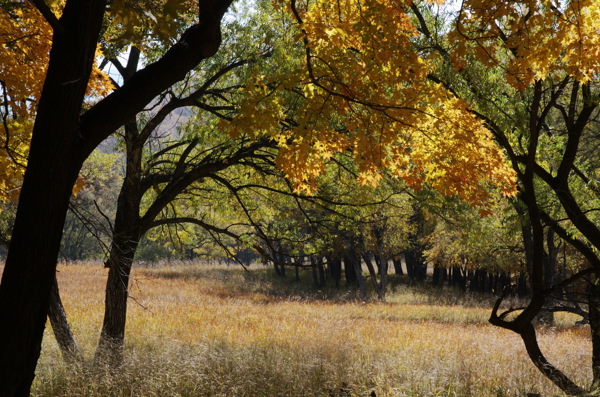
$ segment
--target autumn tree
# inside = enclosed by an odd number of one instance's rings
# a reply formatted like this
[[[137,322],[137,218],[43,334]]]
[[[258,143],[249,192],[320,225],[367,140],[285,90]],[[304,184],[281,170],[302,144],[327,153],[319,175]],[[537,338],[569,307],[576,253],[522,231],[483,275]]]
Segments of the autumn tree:
[[[29,392],[41,346],[51,282],[54,275],[61,235],[70,195],[83,161],[101,141],[130,119],[158,94],[175,82],[185,77],[186,73],[204,59],[214,55],[220,44],[220,20],[232,1],[200,1],[201,15],[162,58],[140,71],[126,84],[93,106],[84,109],[84,101],[104,18],[108,11],[106,1],[81,2],[68,0],[55,12],[44,1],[35,2],[37,9],[52,29],[52,39],[43,88],[38,101],[26,171],[23,180],[14,228],[0,288],[0,394],[7,396],[27,396]]]
[[[419,43],[423,56],[433,60],[438,67],[427,75],[428,79],[443,85],[456,97],[468,102],[474,115],[483,121],[505,151],[519,180],[519,198],[525,210],[523,215],[529,224],[531,300],[513,319],[508,319],[511,309],[500,313],[501,298],[497,303],[489,320],[494,324],[509,329],[520,335],[533,363],[564,392],[571,395],[582,395],[587,392],[546,360],[537,343],[533,321],[543,308],[549,296],[558,289],[598,271],[598,221],[592,198],[596,196],[593,180],[598,164],[587,150],[586,145],[594,144],[594,128],[598,115],[597,75],[600,64],[600,35],[597,29],[597,20],[600,10],[598,2],[576,1],[563,3],[524,1],[514,2],[464,1],[458,10],[444,15],[417,3],[412,6],[422,39]],[[561,282],[548,284],[548,274],[545,270],[545,232],[548,228],[587,258],[584,265],[574,269],[570,277]],[[598,325],[591,319],[593,350],[591,392],[597,390],[600,377]],[[559,211],[551,210],[545,204],[548,192],[559,206]],[[596,307],[597,298],[593,287],[589,307]],[[442,36],[441,31],[450,32]]]

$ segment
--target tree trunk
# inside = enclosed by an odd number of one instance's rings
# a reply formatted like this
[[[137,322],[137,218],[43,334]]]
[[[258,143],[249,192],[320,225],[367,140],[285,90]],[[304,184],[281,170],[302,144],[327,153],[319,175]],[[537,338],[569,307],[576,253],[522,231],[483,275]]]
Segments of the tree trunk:
[[[24,176],[12,237],[0,288],[0,392],[2,397],[28,396],[34,378],[47,316],[50,292],[55,273],[62,232],[72,188],[82,163],[79,154],[81,141],[78,123],[88,80],[91,70],[105,7],[105,1],[67,1],[60,20],[63,31],[55,31],[45,82],[37,108],[37,115],[33,130],[27,169]]]
[[[342,264],[340,259],[333,257],[328,257],[327,260],[331,275],[335,285],[335,288],[339,288],[339,286],[341,278],[341,270]]]
[[[557,266],[558,254],[558,249],[554,241],[554,231],[549,227],[546,233],[547,251],[544,255],[543,284],[545,289],[551,288],[555,281],[555,274]],[[539,323],[546,326],[550,326],[554,325],[554,312],[547,310],[542,310],[535,320]],[[549,306],[553,306],[554,300],[551,295],[546,301]]]
[[[445,270],[440,265],[436,263],[433,268],[433,272],[432,283],[434,286],[441,287],[443,284],[443,280],[442,271]]]
[[[319,280],[319,284],[320,288],[323,288],[326,284],[326,274],[324,265],[322,262],[322,258],[320,262],[318,265]]]
[[[405,257],[408,276],[414,281],[421,281],[425,279],[427,270],[426,264],[423,255],[422,251],[420,246],[418,247],[414,247],[409,250],[405,252]]]
[[[590,288],[589,299],[589,304],[588,317],[591,330],[592,348],[592,371],[593,377],[591,389],[593,391],[598,391],[600,388],[600,279],[596,274]]]
[[[357,285],[358,279],[357,281],[357,276],[355,267],[352,260],[350,259],[349,255],[346,255],[343,260],[345,278],[346,282],[346,285]]]
[[[126,173],[118,199],[110,254],[105,266],[109,268],[106,287],[104,320],[99,342],[95,357],[95,364],[109,365],[114,368],[118,367],[122,362],[128,293],[129,278],[133,261],[141,237],[140,212],[141,194],[142,150],[142,143],[137,139],[138,129],[135,119],[125,124],[125,140],[127,152]]]
[[[564,392],[568,395],[581,396],[586,394],[585,391],[574,383],[559,370],[550,363],[547,360],[541,351],[538,344],[534,326],[532,324],[528,324],[519,333],[524,343],[527,352],[531,360],[538,369],[549,379],[553,382]]]
[[[368,268],[373,287],[376,292],[378,296],[378,301],[385,301],[385,280],[386,279],[382,280],[382,284],[379,283],[377,279],[377,273],[373,265],[373,261],[371,259],[371,255],[367,254],[363,254],[363,258]]]
[[[530,295],[530,290],[527,281],[527,273],[522,271],[519,274],[517,282],[517,295],[522,298],[526,297]]]
[[[139,241],[139,236],[131,235],[117,235],[113,242],[107,265],[109,269],[106,288],[104,321],[99,342],[94,361],[96,365],[106,365],[112,368],[118,368],[122,363],[127,307],[129,278],[133,260]]]
[[[397,275],[402,275],[404,274],[402,266],[402,260],[401,258],[397,258],[392,260],[393,264],[394,270]]]
[[[388,263],[387,258],[385,258],[381,243],[379,245],[379,249],[378,251],[380,280],[379,293],[378,293],[380,301],[385,301],[385,297],[387,290]]]
[[[362,272],[362,266],[360,258],[354,246],[350,245],[349,249],[347,251],[347,256],[345,260],[345,265],[349,267],[354,270],[357,284],[362,297],[365,300],[367,300],[367,294],[364,280]]]
[[[48,67],[33,129],[27,168],[24,177],[12,237],[0,288],[0,397],[29,396],[40,351],[47,314],[52,280],[55,276],[56,265],[65,218],[72,189],[83,162],[100,142],[140,111],[156,96],[181,79],[202,60],[214,55],[221,43],[220,21],[232,0],[214,0],[200,1],[202,11],[199,23],[191,26],[161,59],[136,73],[136,77],[82,114],[82,108],[106,7],[106,0],[67,0],[59,20],[55,24]]]
[[[317,265],[313,263],[311,267],[312,269],[313,287],[315,289],[319,289],[320,287],[318,274]]]
[[[68,363],[79,363],[83,362],[83,356],[77,344],[69,326],[64,308],[61,300],[57,281],[55,277],[52,283],[49,303],[48,316],[56,339],[64,359]]]

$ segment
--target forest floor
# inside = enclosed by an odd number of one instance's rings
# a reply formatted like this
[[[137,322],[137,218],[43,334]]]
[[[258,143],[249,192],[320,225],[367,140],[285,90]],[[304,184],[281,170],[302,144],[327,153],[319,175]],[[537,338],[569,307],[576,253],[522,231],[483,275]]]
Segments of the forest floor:
[[[362,302],[352,290],[343,288],[316,290],[311,287],[310,274],[306,272],[300,282],[294,282],[292,273],[284,280],[276,279],[263,266],[251,266],[248,272],[237,266],[191,265],[140,267],[133,270],[126,334],[125,364],[115,372],[91,367],[102,322],[104,293],[107,270],[98,265],[60,265],[58,276],[60,291],[71,326],[86,359],[83,365],[65,365],[48,324],[32,396],[50,397],[161,396],[461,396],[522,396],[532,392],[548,396],[560,395],[558,389],[545,379],[530,362],[517,334],[487,324],[493,298],[468,296],[449,289],[439,290],[426,286],[412,286],[400,277],[392,278],[386,303]],[[582,385],[590,378],[591,346],[588,326],[574,326],[577,317],[557,316],[555,327],[540,329],[540,344],[550,360]]]

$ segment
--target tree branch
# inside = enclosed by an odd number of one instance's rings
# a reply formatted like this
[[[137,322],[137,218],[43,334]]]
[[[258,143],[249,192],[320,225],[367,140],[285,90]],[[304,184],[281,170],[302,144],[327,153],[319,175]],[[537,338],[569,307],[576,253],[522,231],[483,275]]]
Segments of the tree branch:
[[[133,74],[129,80],[82,115],[80,121],[80,129],[82,137],[82,145],[80,156],[82,160],[86,158],[100,142],[122,125],[131,119],[158,95],[165,91],[175,83],[184,79],[188,72],[203,60],[213,56],[221,44],[220,20],[233,0],[215,0],[213,1],[201,1],[201,9],[200,22],[187,30],[176,44],[172,46],[162,58]]]
[[[64,27],[57,17],[54,14],[45,2],[44,0],[28,0],[42,15],[51,26],[55,34],[65,35],[65,31]]]

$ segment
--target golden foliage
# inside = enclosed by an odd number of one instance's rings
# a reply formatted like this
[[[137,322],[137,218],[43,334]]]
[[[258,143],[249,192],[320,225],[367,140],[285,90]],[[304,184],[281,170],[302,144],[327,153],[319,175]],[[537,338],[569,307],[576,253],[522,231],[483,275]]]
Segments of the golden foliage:
[[[464,55],[468,52],[474,52],[480,60],[490,65],[501,65],[506,71],[506,78],[514,87],[523,90],[536,80],[543,80],[558,73],[567,75],[586,84],[600,69],[600,2],[592,0],[581,0],[562,2],[547,0],[523,0],[510,2],[493,0],[471,0],[464,2],[452,36],[457,47],[454,55],[455,63],[459,69],[464,62]]]
[[[489,188],[499,188],[507,195],[513,194],[515,187],[513,173],[486,128],[469,110],[467,105],[427,77],[436,65],[421,57],[412,43],[418,33],[408,13],[408,3],[379,0],[347,0],[334,2],[320,1],[310,3],[310,7],[292,3],[292,14],[298,23],[298,43],[304,46],[305,63],[293,66],[286,75],[259,76],[246,87],[248,96],[240,106],[240,113],[234,123],[235,129],[273,136],[283,146],[277,163],[299,190],[314,188],[314,180],[323,170],[322,163],[336,153],[351,151],[360,171],[359,181],[366,184],[376,184],[381,178],[381,172],[387,169],[417,190],[427,185],[449,195],[456,195],[476,207],[488,208],[492,200]],[[282,99],[289,91],[302,98],[290,109],[290,101]]]
[[[1,119],[0,128],[0,200],[16,199],[25,167],[37,104],[42,89],[52,43],[52,29],[40,13],[28,2],[20,2],[0,8],[0,115]],[[111,80],[95,65],[88,85],[87,100],[92,102],[107,95],[112,88]],[[50,5],[56,13],[60,14],[62,1],[54,1]],[[98,49],[97,57],[102,56]]]

